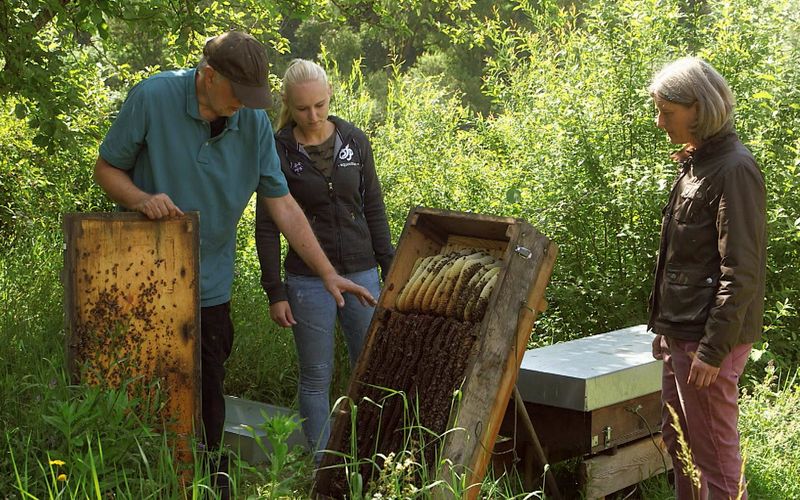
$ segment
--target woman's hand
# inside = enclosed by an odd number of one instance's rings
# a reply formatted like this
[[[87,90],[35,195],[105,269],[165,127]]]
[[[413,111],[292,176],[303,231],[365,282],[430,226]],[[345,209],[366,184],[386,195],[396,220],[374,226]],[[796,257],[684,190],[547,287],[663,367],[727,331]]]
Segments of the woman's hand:
[[[713,384],[716,380],[720,369],[702,361],[695,353],[690,353],[689,354],[692,359],[692,363],[690,367],[688,382],[690,384],[694,384],[696,387],[701,388],[707,387]]]
[[[662,346],[662,335],[657,334],[652,342],[652,354],[654,358],[659,360],[663,359],[664,353]]]
[[[277,324],[282,327],[290,327],[296,324],[288,301],[281,301],[271,304],[269,308],[271,319]]]

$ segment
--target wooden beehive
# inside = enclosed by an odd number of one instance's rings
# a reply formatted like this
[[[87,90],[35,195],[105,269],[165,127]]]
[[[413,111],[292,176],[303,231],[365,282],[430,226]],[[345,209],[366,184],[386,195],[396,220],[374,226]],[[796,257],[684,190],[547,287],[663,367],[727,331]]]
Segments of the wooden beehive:
[[[65,262],[63,278],[65,289],[65,311],[68,325],[67,346],[68,369],[74,382],[117,388],[125,385],[130,396],[138,398],[140,411],[156,412],[147,416],[159,419],[167,429],[178,434],[177,455],[180,460],[189,459],[188,437],[194,435],[200,421],[199,226],[197,213],[152,222],[137,213],[74,213],[65,215],[63,225],[65,237]]]
[[[547,463],[553,464],[568,459],[579,459],[579,482],[587,498],[596,498],[598,491],[614,492],[663,470],[669,459],[661,456],[652,435],[658,434],[661,418],[661,361],[652,357],[652,334],[647,332],[646,325],[638,325],[525,351],[517,382],[521,403],[530,420]],[[539,463],[532,434],[520,431],[518,409],[512,399],[499,433],[507,438],[495,452],[495,470],[517,468],[527,489],[535,489],[542,476],[543,463]],[[509,453],[514,446],[517,450],[516,456]],[[615,455],[613,460],[605,456]]]
[[[649,435],[651,429],[657,429],[661,419],[661,380],[662,362],[653,358],[651,344],[653,335],[648,332],[645,324],[609,332],[602,333],[528,351],[524,355],[518,383],[520,393],[550,460],[554,462],[583,455],[599,453]]]
[[[315,495],[338,498],[345,497],[352,474],[345,471],[346,456],[368,459],[372,456],[418,448],[416,459],[447,483],[459,476],[470,486],[465,497],[477,497],[538,310],[543,310],[544,295],[557,252],[557,246],[522,219],[456,212],[417,207],[409,214],[369,330],[367,340],[350,382],[347,399],[337,406],[328,449],[338,453],[326,453],[316,478]],[[484,314],[471,321],[437,315],[398,312],[398,298],[419,261],[428,256],[477,248],[500,259],[496,284],[488,298]],[[376,475],[380,464],[363,463],[358,469],[365,484]],[[416,424],[423,432],[409,430]]]

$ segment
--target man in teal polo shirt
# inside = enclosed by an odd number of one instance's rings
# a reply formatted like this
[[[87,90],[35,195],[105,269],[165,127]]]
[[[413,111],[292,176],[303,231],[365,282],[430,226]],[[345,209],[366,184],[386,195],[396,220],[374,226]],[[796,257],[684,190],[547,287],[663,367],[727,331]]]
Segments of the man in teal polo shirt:
[[[320,276],[341,307],[344,303],[342,293],[355,293],[364,304],[376,302],[367,290],[338,275],[319,246],[302,211],[288,192],[275,149],[273,133],[268,117],[261,109],[270,105],[266,51],[251,35],[233,31],[208,40],[198,68],[158,73],[133,87],[101,146],[94,173],[95,179],[111,198],[125,208],[141,212],[151,219],[181,215],[186,211],[200,211],[201,265],[202,411],[206,443],[211,450],[219,446],[224,426],[223,365],[232,350],[233,330],[229,312],[234,263],[237,224],[254,191],[258,194],[290,244]]]

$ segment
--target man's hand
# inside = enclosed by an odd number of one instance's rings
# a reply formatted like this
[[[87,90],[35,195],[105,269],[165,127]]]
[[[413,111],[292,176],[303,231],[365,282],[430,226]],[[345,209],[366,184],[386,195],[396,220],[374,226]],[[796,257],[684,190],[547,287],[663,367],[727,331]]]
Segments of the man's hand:
[[[272,219],[283,234],[290,245],[310,268],[321,278],[326,289],[334,298],[339,307],[344,307],[343,293],[353,293],[363,305],[376,305],[376,300],[367,289],[339,275],[321,248],[302,210],[291,195],[287,195],[276,198],[261,198]]]
[[[655,359],[662,360],[665,353],[662,346],[662,340],[663,336],[658,334],[657,334],[652,342],[652,354]]]
[[[279,301],[274,303],[269,306],[270,316],[275,323],[283,327],[289,327],[296,324],[291,309],[289,302],[284,300],[285,301]]]
[[[157,219],[182,215],[184,214],[174,203],[168,195],[164,193],[152,194],[144,192],[135,185],[127,173],[113,166],[98,156],[94,171],[94,179],[109,196],[114,201],[127,208],[142,213],[150,219]]]
[[[716,380],[720,369],[704,362],[697,357],[696,353],[689,353],[690,357],[692,357],[692,363],[690,369],[688,380],[688,384],[694,384],[696,387],[701,388],[707,387],[713,384]]]
[[[139,202],[130,207],[132,209],[142,213],[150,219],[159,219],[165,217],[171,217],[183,215],[183,213],[173,202],[169,196],[163,193],[159,193],[152,195],[147,195]]]
[[[355,283],[335,273],[321,277],[326,290],[331,294],[339,307],[343,307],[345,303],[343,293],[351,293],[356,296],[363,306],[376,305],[376,300],[366,288]]]

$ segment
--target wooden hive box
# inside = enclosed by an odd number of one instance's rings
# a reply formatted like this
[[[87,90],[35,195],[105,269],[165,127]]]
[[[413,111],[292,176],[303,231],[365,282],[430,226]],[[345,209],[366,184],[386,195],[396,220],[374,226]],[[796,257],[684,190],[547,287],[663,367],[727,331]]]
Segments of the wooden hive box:
[[[651,431],[658,431],[661,417],[661,361],[653,358],[651,344],[653,335],[648,333],[645,325],[639,325],[527,351],[523,357],[518,382],[519,391],[549,459],[553,462],[609,450],[649,435]]]
[[[65,237],[65,264],[62,278],[65,286],[65,312],[67,320],[67,364],[73,381],[115,388],[125,385],[130,396],[138,398],[140,412],[157,412],[153,416],[178,435],[176,455],[179,460],[187,461],[192,457],[187,438],[194,435],[200,419],[199,225],[197,213],[153,222],[136,213],[113,213],[74,213],[65,215],[63,225]],[[151,400],[157,394],[166,401]]]
[[[410,212],[367,335],[367,340],[349,383],[348,397],[337,404],[327,453],[316,476],[315,496],[341,498],[349,494],[349,483],[358,471],[365,487],[383,465],[369,462],[370,457],[411,450],[417,463],[444,482],[467,481],[466,498],[477,497],[538,310],[543,310],[545,291],[557,253],[557,246],[522,219],[456,212],[418,207]],[[416,271],[415,265],[425,257],[459,251],[467,254],[477,248],[499,260],[496,281],[481,316],[469,321],[439,314],[406,311],[398,299]],[[356,458],[363,461],[358,465],[351,462]],[[438,493],[448,496],[444,487]]]
[[[619,490],[671,467],[669,457],[660,453],[661,385],[661,361],[653,359],[651,345],[653,335],[648,333],[645,325],[638,325],[526,351],[520,369],[517,385],[521,401],[544,453],[543,461],[551,464],[578,457],[578,484],[583,498],[596,498]],[[517,468],[527,490],[538,488],[544,464],[535,452],[536,445],[528,432],[521,432],[517,407],[512,399],[499,433],[505,437],[495,450],[494,463],[497,470]],[[515,446],[519,455],[510,453]],[[519,461],[510,461],[518,455]],[[576,485],[566,485],[568,490]]]

